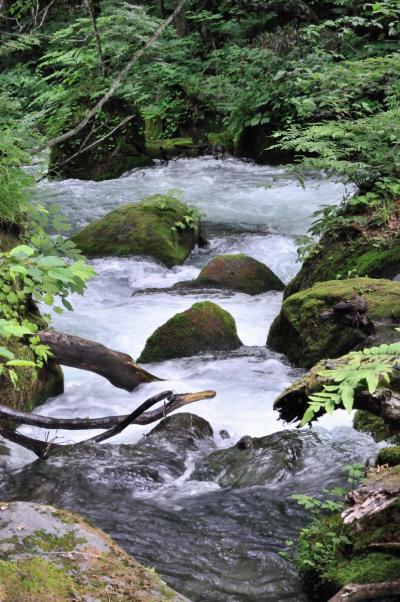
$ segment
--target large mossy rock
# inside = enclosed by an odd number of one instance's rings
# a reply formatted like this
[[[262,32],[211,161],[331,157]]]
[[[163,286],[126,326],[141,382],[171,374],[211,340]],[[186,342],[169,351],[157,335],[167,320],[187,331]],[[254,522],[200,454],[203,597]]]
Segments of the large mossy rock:
[[[156,330],[147,341],[145,347],[137,361],[141,363],[156,362],[175,358],[193,356],[200,352],[230,350],[239,348],[242,344],[238,336],[234,318],[226,311],[216,304],[208,301],[196,303],[189,309],[174,316]]]
[[[333,237],[327,235],[322,238],[318,246],[318,251],[306,259],[299,272],[288,284],[285,291],[285,298],[301,290],[307,289],[316,283],[336,279],[339,275],[341,278],[351,275],[355,275],[360,277],[385,278],[391,279],[400,273],[400,238],[398,229],[380,228],[369,228],[366,225],[362,228],[343,228],[341,235]]]
[[[109,536],[85,522],[77,515],[47,506],[23,502],[1,503],[0,548],[0,599],[6,602],[69,602],[73,600],[99,602],[110,600],[117,602],[184,602],[188,600],[170,589],[153,570],[147,569],[117,546]]]
[[[269,332],[267,343],[274,350],[285,354],[294,363],[302,367],[310,367],[323,358],[334,358],[346,353],[361,344],[367,345],[368,333],[359,326],[357,315],[354,316],[354,322],[348,321],[344,322],[334,316],[326,318],[322,314],[332,311],[338,302],[351,300],[357,295],[361,295],[367,304],[366,317],[374,324],[375,334],[371,337],[371,344],[390,342],[397,338],[394,327],[400,318],[400,283],[383,279],[356,278],[345,280],[337,280],[319,283],[308,289],[292,295],[285,300],[280,313],[273,323]]]
[[[74,235],[72,239],[87,257],[121,256],[150,256],[169,267],[183,263],[196,244],[204,244],[200,231],[200,220],[190,208],[174,196],[153,195],[137,203],[126,204],[114,210],[95,222],[90,224]],[[193,220],[188,219],[193,215]]]
[[[244,254],[234,254],[230,255],[220,255],[213,258],[201,271],[199,275],[191,284],[196,287],[216,287],[249,294],[254,295],[274,290],[280,291],[284,289],[284,284],[266,265]]]
[[[383,419],[365,410],[357,410],[354,416],[353,423],[353,427],[360,432],[365,432],[372,436],[375,441],[379,442],[384,441],[400,444],[400,434],[396,435],[391,434],[387,425]]]
[[[124,101],[115,97],[110,99],[92,121],[77,134],[66,141],[52,148],[49,161],[49,175],[59,179],[73,178],[98,181],[116,178],[131,169],[152,165],[154,161],[147,155],[143,130],[143,122],[136,108]],[[70,159],[80,150],[81,146],[86,147],[109,133],[128,117],[132,118],[100,143]],[[71,120],[64,127],[65,131],[74,128],[81,119],[81,113],[77,112],[76,122]],[[86,98],[76,101],[82,106],[91,106]]]

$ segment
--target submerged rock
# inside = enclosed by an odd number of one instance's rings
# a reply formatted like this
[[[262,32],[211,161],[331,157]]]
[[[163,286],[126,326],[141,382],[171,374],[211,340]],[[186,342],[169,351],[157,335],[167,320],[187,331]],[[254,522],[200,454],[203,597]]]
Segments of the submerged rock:
[[[61,448],[48,457],[45,462],[33,463],[18,474],[9,476],[9,482],[14,484],[30,499],[38,499],[47,503],[54,503],[54,500],[63,501],[65,495],[70,499],[80,500],[84,497],[94,499],[102,488],[114,494],[120,493],[129,495],[152,491],[162,486],[173,482],[186,472],[188,458],[198,454],[207,454],[215,449],[212,428],[206,420],[190,413],[179,413],[167,417],[135,444],[123,444],[119,445],[107,444],[102,445],[86,443]]]
[[[205,481],[214,481],[222,487],[238,487],[255,486],[276,483],[288,478],[303,465],[303,447],[320,443],[318,436],[313,433],[289,431],[284,431],[258,438],[244,437],[234,446],[227,449],[215,451],[197,465],[190,478]]]
[[[273,290],[280,291],[284,289],[284,284],[266,265],[244,254],[234,254],[232,255],[220,255],[213,258],[201,271],[199,275],[195,280],[185,283],[180,283],[180,286],[185,285],[189,285],[193,287],[213,287],[226,289],[254,295]]]
[[[161,326],[148,338],[145,347],[137,361],[141,363],[156,362],[175,358],[193,356],[200,352],[238,349],[242,344],[238,336],[234,319],[229,313],[213,302],[206,301],[196,303],[189,309],[174,316]]]
[[[1,503],[0,548],[0,599],[10,602],[68,602],[72,600],[99,602],[105,599],[122,602],[174,602],[184,602],[188,600],[168,587],[153,570],[147,569],[126,553],[106,534],[85,522],[77,515],[48,506],[24,502]]]
[[[274,350],[285,354],[294,363],[307,369],[323,358],[334,358],[346,353],[360,345],[364,346],[397,340],[394,328],[400,321],[400,283],[382,279],[378,280],[366,278],[354,278],[346,280],[336,280],[316,284],[311,288],[297,293],[285,299],[280,313],[273,323],[268,336],[267,344]],[[357,299],[362,299],[363,303],[357,303]]]
[[[71,238],[88,257],[121,256],[150,256],[169,267],[183,263],[196,244],[205,244],[200,232],[200,218],[193,210],[173,195],[160,195],[156,194],[148,197],[138,203],[123,205],[109,213],[102,218],[90,224]]]
[[[70,178],[99,181],[118,177],[129,170],[154,164],[146,151],[143,129],[143,121],[135,107],[121,99],[113,96],[103,107],[94,120],[85,127],[75,136],[51,149],[49,164],[49,172],[50,176],[61,179]],[[110,132],[127,118],[126,124],[119,128],[102,142],[72,158],[82,146],[86,147]],[[80,99],[76,101],[82,106],[92,102],[87,99]],[[65,130],[72,129],[77,123],[72,121],[65,125]],[[91,133],[94,128],[96,132],[93,140]],[[78,123],[81,118],[79,112],[76,117]]]

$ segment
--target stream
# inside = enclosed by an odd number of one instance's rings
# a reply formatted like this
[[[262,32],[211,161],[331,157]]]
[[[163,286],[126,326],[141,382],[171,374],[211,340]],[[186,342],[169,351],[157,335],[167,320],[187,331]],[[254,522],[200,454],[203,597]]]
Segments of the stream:
[[[282,293],[272,292],[252,297],[241,293],[165,291],[176,282],[196,278],[201,268],[216,254],[243,252],[267,264],[285,283],[298,271],[295,239],[305,234],[314,213],[321,205],[339,203],[345,191],[341,184],[316,179],[307,181],[304,190],[278,167],[260,166],[234,159],[220,160],[207,157],[172,161],[167,165],[137,170],[118,179],[99,183],[74,180],[40,183],[39,200],[58,204],[75,231],[121,204],[141,199],[146,195],[180,188],[186,202],[202,210],[209,247],[194,251],[184,265],[169,270],[147,258],[105,258],[91,262],[98,274],[89,284],[85,296],[71,298],[75,311],[54,316],[54,328],[95,340],[137,358],[154,329],[198,300],[212,299],[234,316],[243,347],[233,352],[209,354],[146,365],[150,371],[168,380],[142,386],[131,394],[117,389],[97,375],[65,367],[65,392],[34,411],[55,417],[98,416],[129,413],[147,397],[168,388],[180,392],[215,389],[217,398],[192,404],[186,410],[210,422],[214,433],[185,447],[179,429],[158,446],[142,436],[154,427],[132,426],[98,450],[83,448],[40,463],[30,453],[4,441],[0,447],[0,494],[3,499],[13,498],[49,503],[79,512],[111,535],[122,547],[146,565],[155,567],[169,585],[195,602],[300,602],[304,599],[294,565],[279,555],[287,539],[296,538],[308,515],[289,497],[294,493],[319,494],[323,488],[344,483],[344,465],[373,457],[377,448],[370,438],[351,429],[351,417],[340,411],[319,421],[317,428],[287,433],[288,445],[296,456],[293,466],[275,472],[266,470],[284,457],[285,449],[272,438],[274,451],[262,465],[248,467],[248,478],[225,484],[206,471],[197,476],[209,453],[233,446],[241,436],[264,437],[285,429],[271,406],[279,393],[302,373],[282,356],[265,348],[268,330],[282,303]],[[57,431],[59,442],[86,439],[87,432]],[[24,433],[43,438],[47,433],[25,426]]]

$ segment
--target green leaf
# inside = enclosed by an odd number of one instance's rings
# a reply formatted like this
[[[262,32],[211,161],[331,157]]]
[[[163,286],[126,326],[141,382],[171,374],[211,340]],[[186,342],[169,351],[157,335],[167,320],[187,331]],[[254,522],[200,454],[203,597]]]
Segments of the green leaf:
[[[301,427],[306,425],[307,424],[311,421],[315,414],[314,410],[312,407],[308,407],[304,414],[300,424]]]
[[[26,245],[19,245],[15,247],[9,252],[9,256],[17,258],[22,257],[28,257],[32,256],[35,252],[33,248]]]
[[[350,385],[346,384],[341,388],[341,395],[344,407],[349,413],[351,412],[353,408],[354,398],[354,389]]]
[[[17,359],[13,359],[11,360],[6,362],[7,367],[8,366],[21,367],[36,367],[36,363],[32,361],[28,360]]]
[[[9,359],[13,359],[15,356],[15,354],[11,351],[3,346],[0,346],[0,356],[5,357]]]

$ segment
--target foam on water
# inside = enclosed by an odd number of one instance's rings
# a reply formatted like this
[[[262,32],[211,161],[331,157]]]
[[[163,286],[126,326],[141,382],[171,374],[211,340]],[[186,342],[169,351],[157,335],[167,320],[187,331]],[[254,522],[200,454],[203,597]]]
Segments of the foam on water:
[[[131,394],[116,389],[99,376],[71,369],[65,369],[66,384],[65,393],[41,407],[38,411],[54,416],[104,415],[126,413],[155,392],[169,388],[179,391],[215,389],[218,395],[214,400],[193,404],[190,409],[211,421],[214,426],[227,428],[236,436],[247,434],[258,436],[282,429],[272,408],[273,400],[299,373],[282,357],[265,348],[268,330],[281,305],[282,294],[273,292],[253,297],[244,294],[216,292],[185,294],[163,290],[180,281],[195,278],[204,264],[213,256],[224,253],[245,253],[265,263],[287,282],[298,270],[294,235],[304,234],[313,212],[322,204],[337,203],[344,194],[343,185],[310,179],[304,189],[287,177],[282,169],[256,165],[233,159],[218,161],[208,157],[199,159],[183,159],[161,166],[135,171],[119,179],[99,183],[74,180],[41,183],[41,198],[47,201],[57,201],[75,229],[127,201],[137,200],[147,194],[181,188],[184,198],[204,212],[210,241],[209,248],[195,251],[184,265],[169,270],[147,258],[108,258],[92,261],[98,276],[89,284],[85,297],[73,297],[74,312],[54,317],[54,328],[100,341],[110,347],[138,357],[151,333],[169,318],[200,300],[211,299],[230,312],[236,320],[239,335],[245,346],[236,353],[180,359],[149,366],[154,373],[165,378],[165,382],[143,386]],[[132,426],[113,441],[134,441],[143,430]],[[87,435],[79,432],[59,432],[58,437],[64,440],[77,440]],[[348,423],[348,418],[337,412],[334,417],[324,420],[324,425]],[[25,429],[26,433],[43,434],[36,429]],[[150,288],[160,291],[140,292]]]

